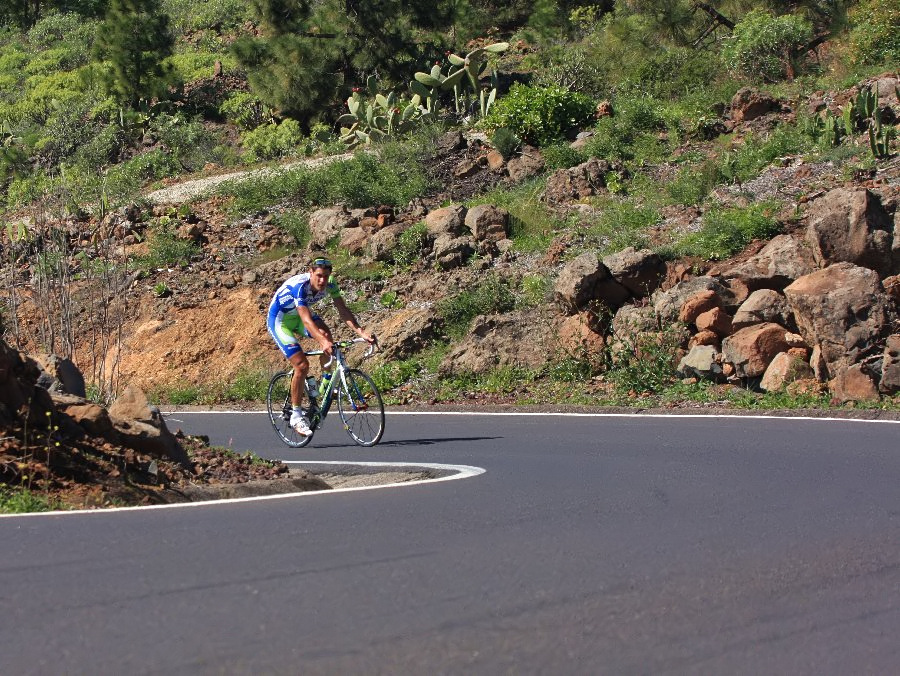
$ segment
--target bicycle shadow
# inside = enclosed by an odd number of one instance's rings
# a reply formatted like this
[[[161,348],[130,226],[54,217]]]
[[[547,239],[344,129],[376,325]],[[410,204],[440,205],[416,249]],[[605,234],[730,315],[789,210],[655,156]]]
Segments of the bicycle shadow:
[[[391,447],[421,446],[435,445],[454,442],[489,441],[504,438],[500,436],[473,436],[469,437],[455,437],[412,439],[401,440],[383,441],[377,444],[374,448]],[[327,448],[336,448],[357,447],[352,442],[348,444],[326,444],[318,445],[313,441],[311,447],[322,449]]]

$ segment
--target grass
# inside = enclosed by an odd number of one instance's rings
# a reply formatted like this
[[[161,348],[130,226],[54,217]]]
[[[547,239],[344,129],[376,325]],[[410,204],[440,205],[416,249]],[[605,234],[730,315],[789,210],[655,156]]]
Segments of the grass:
[[[59,501],[40,494],[23,487],[0,486],[0,513],[11,514],[52,511],[64,508]]]
[[[507,312],[516,307],[516,295],[510,287],[508,281],[498,276],[494,275],[486,277],[477,285],[466,288],[440,302],[435,309],[444,321],[446,333],[454,338],[460,338],[467,331],[469,324],[477,315]]]
[[[618,252],[630,246],[640,249],[647,247],[648,241],[645,232],[661,221],[659,213],[651,207],[638,206],[632,201],[606,197],[599,200],[599,206],[603,209],[600,215],[587,229],[588,236],[595,242],[600,256]]]
[[[229,181],[219,187],[217,193],[233,197],[232,211],[239,214],[258,212],[286,202],[296,206],[319,206],[343,203],[352,208],[383,204],[395,206],[404,205],[414,198],[423,195],[430,186],[421,168],[421,155],[424,151],[418,143],[402,144],[396,143],[383,145],[378,156],[365,152],[359,152],[350,160],[333,162],[317,168],[302,166],[237,181]]]
[[[469,207],[481,204],[491,204],[504,209],[510,213],[509,230],[515,249],[522,252],[537,253],[545,251],[556,232],[565,228],[566,222],[553,214],[540,198],[545,186],[545,179],[536,178],[516,186],[496,189],[478,196],[467,203]]]
[[[713,207],[704,214],[700,231],[687,235],[673,245],[672,252],[682,256],[694,256],[709,260],[721,260],[736,254],[755,239],[768,239],[779,233],[779,226],[774,216],[779,204],[772,202],[766,202],[752,205],[744,208],[731,208]]]

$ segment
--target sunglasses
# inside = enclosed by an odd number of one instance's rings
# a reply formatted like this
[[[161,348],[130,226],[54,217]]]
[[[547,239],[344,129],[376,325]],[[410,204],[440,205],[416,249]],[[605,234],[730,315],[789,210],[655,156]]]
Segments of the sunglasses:
[[[318,267],[323,268],[328,268],[330,269],[334,267],[331,260],[324,258],[317,258],[312,262],[311,267],[314,268]]]

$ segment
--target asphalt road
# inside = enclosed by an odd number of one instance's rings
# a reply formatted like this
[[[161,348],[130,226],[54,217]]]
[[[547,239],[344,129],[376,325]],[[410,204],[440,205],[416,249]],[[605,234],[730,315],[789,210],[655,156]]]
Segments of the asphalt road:
[[[200,507],[90,514],[0,518],[0,674],[887,674],[900,672],[900,461],[897,424],[736,418],[389,415],[384,442],[373,450],[352,447],[335,420],[303,451],[284,450],[260,414],[178,414],[169,426],[210,433],[214,442],[297,460],[370,460],[453,463],[483,467],[487,472],[473,478],[392,488]]]

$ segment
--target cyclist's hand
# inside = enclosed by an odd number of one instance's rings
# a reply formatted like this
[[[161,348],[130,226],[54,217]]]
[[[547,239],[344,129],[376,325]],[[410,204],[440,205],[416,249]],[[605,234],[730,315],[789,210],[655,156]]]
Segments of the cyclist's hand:
[[[368,343],[371,345],[377,344],[377,340],[375,336],[368,333],[362,329],[358,329],[358,333],[360,337],[364,339]]]
[[[320,341],[320,345],[324,354],[331,356],[333,352],[334,343],[326,339]]]

